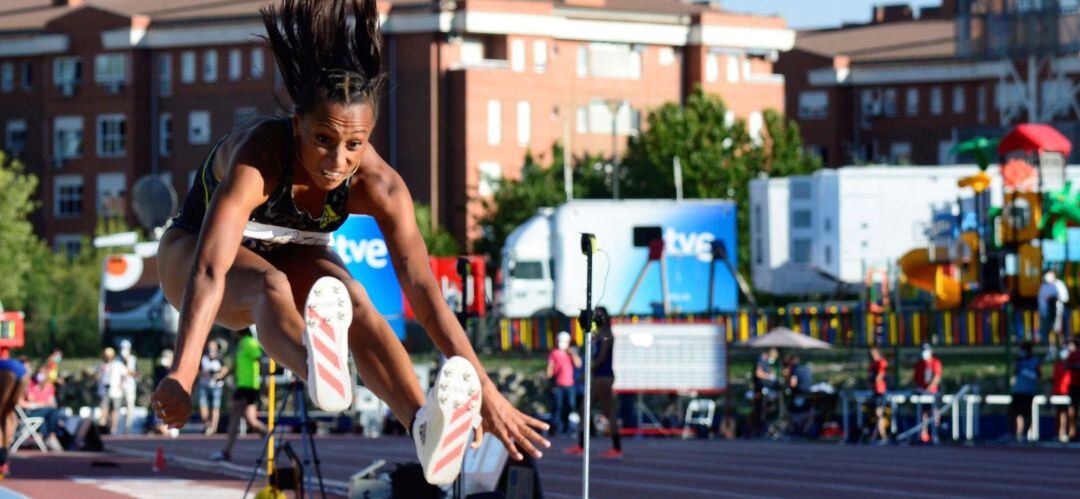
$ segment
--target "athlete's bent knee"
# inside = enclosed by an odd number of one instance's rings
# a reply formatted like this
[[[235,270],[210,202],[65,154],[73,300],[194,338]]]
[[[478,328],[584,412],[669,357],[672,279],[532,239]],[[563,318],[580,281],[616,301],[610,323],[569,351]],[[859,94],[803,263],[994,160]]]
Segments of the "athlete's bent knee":
[[[375,310],[370,306],[370,301],[364,288],[356,279],[350,279],[344,282],[348,290],[353,307],[353,314],[354,318],[363,317],[369,312]]]
[[[270,298],[279,297],[291,300],[291,287],[287,275],[282,271],[275,269],[262,271],[259,277],[259,294],[265,297]]]

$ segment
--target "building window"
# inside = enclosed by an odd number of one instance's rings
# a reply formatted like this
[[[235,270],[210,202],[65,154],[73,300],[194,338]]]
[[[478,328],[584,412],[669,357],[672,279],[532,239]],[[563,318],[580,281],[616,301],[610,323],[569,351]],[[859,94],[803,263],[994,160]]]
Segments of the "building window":
[[[528,101],[519,101],[517,105],[517,138],[520,146],[525,147],[529,145],[531,138],[531,108]]]
[[[77,217],[82,215],[83,181],[82,176],[78,175],[57,175],[54,180],[54,217],[61,218]]]
[[[70,258],[74,258],[78,256],[81,251],[83,235],[79,234],[58,234],[54,236],[54,241],[53,252],[60,253]]]
[[[487,140],[488,144],[494,146],[499,144],[501,140],[501,103],[496,100],[489,100],[487,107]]]
[[[194,83],[196,79],[196,52],[188,50],[181,53],[181,79],[182,83],[189,84]]]
[[[739,55],[734,53],[729,53],[726,57],[726,77],[728,83],[737,83],[739,79],[740,64]]]
[[[790,184],[790,195],[791,199],[811,199],[811,183],[807,180],[792,180]]]
[[[77,158],[82,156],[83,134],[83,118],[80,116],[60,116],[55,118],[53,128],[54,147],[53,152],[54,158],[58,159]]]
[[[790,259],[793,263],[800,264],[806,264],[810,262],[811,252],[811,239],[800,238],[798,239],[793,239],[790,250]]]
[[[719,68],[718,55],[710,53],[706,55],[704,75],[706,82],[716,82],[719,78]]]
[[[953,140],[945,140],[939,141],[938,164],[949,164],[955,162],[955,157],[951,152],[953,145]]]
[[[658,51],[658,61],[661,66],[667,66],[671,65],[675,63],[675,52],[673,48],[665,46],[666,47],[661,47]]]
[[[28,91],[32,90],[33,84],[33,63],[30,61],[23,61],[21,65],[21,90]]]
[[[478,191],[480,196],[492,196],[498,189],[499,183],[502,177],[502,172],[500,163],[496,162],[481,162],[479,165],[479,176]]]
[[[827,117],[829,100],[827,91],[821,90],[803,91],[799,93],[798,116],[801,119],[819,119]]]
[[[577,48],[576,69],[576,73],[579,78],[583,78],[588,76],[588,48],[584,45],[579,45]]]
[[[94,77],[95,83],[117,90],[126,83],[126,66],[124,54],[100,54],[95,56],[94,65],[95,72]]]
[[[159,95],[165,97],[172,95],[172,77],[173,71],[171,54],[164,53],[159,55],[158,60],[158,81]]]
[[[977,87],[976,103],[977,107],[977,121],[980,123],[985,123],[987,119],[987,88],[984,84]]]
[[[15,70],[13,62],[5,62],[0,65],[0,90],[4,93],[8,93],[13,91],[15,87]]]
[[[249,72],[251,79],[261,79],[264,75],[264,53],[262,49],[257,47],[251,49],[251,56]]]
[[[515,72],[521,72],[525,71],[526,59],[526,48],[524,40],[516,39],[511,41],[511,69]]]
[[[941,115],[943,112],[943,90],[941,86],[931,87],[930,104],[930,111],[932,115],[937,116]]]
[[[576,132],[580,134],[588,133],[589,129],[588,116],[588,111],[586,107],[582,106],[577,108],[576,115]]]
[[[237,107],[234,111],[234,126],[244,122],[257,114],[257,107],[246,106],[244,107]]]
[[[218,73],[218,64],[217,51],[213,49],[207,49],[203,55],[202,76],[203,82],[216,82]]]
[[[907,116],[912,117],[917,116],[919,112],[919,89],[915,87],[909,87],[906,92],[906,112]]]
[[[230,49],[228,59],[228,76],[229,80],[234,81],[241,79],[242,75],[242,53],[241,49],[236,48]]]
[[[533,50],[534,70],[538,73],[545,73],[548,61],[548,53],[547,42],[543,40],[535,40],[533,44]]]
[[[955,114],[963,114],[966,110],[966,92],[964,86],[957,86],[953,87],[952,102],[952,112]]]
[[[831,223],[831,219],[827,217],[826,216],[823,220],[823,230],[826,234],[827,233],[831,232],[832,225]]]
[[[114,217],[124,213],[124,197],[126,193],[126,188],[125,175],[122,173],[102,173],[97,175],[97,215],[104,217]]]
[[[762,238],[758,237],[759,238],[755,238],[755,248],[754,257],[756,265],[763,265],[764,261],[763,249],[764,247]]]
[[[824,265],[832,265],[832,253],[831,246],[826,245],[824,248]]]
[[[107,114],[97,116],[97,135],[96,133],[97,153],[98,157],[106,158],[113,157],[123,157],[125,153],[126,120],[124,114]]]
[[[27,128],[27,122],[24,120],[10,120],[6,122],[5,133],[5,139],[4,146],[5,150],[11,157],[22,158],[27,146],[28,133]]]
[[[889,88],[884,91],[883,96],[884,103],[883,104],[883,111],[885,116],[892,117],[896,116],[898,111],[897,98],[898,100],[897,90],[894,88]]]
[[[760,144],[762,140],[762,134],[764,127],[764,122],[762,113],[759,111],[752,111],[748,117],[747,128],[748,132],[752,140],[755,144]]]
[[[793,210],[791,217],[791,228],[810,228],[812,224],[812,215],[810,210]]]
[[[158,143],[159,155],[163,157],[167,157],[171,155],[172,149],[172,139],[173,135],[172,128],[172,118],[171,113],[162,113],[159,117],[159,141]]]
[[[191,111],[189,114],[188,141],[192,144],[209,144],[211,132],[210,115],[209,111]]]
[[[81,65],[81,60],[76,57],[60,57],[53,60],[53,83],[66,95],[72,95],[75,87],[81,83],[82,70]]]
[[[890,146],[890,154],[889,158],[891,163],[898,164],[910,164],[911,162],[912,147],[910,142],[893,142]]]
[[[637,48],[629,44],[609,43],[589,43],[588,48],[588,74],[593,77],[617,79],[640,79],[640,53]]]
[[[614,115],[608,101],[604,99],[593,99],[589,104],[587,122],[589,126],[589,131],[596,134],[613,134],[612,126],[616,135],[629,135],[636,134],[639,126],[639,114],[632,109],[628,100],[621,101]]]

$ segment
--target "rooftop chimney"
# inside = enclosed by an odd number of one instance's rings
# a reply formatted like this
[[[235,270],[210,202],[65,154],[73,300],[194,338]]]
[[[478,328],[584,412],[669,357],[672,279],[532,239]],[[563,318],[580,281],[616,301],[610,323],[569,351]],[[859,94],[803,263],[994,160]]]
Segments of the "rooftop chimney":
[[[906,4],[895,4],[893,5],[881,5],[873,7],[872,14],[872,24],[879,24],[903,21],[909,21],[914,19],[912,8]]]

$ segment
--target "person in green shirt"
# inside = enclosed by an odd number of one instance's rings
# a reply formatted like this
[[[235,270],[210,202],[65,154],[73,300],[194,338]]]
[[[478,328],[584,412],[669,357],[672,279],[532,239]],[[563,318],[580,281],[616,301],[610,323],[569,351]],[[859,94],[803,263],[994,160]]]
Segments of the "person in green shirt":
[[[241,418],[245,419],[250,429],[260,434],[266,434],[267,428],[258,418],[257,413],[261,380],[261,372],[260,363],[263,353],[261,345],[252,335],[250,329],[245,329],[238,332],[240,337],[236,347],[235,364],[233,369],[235,380],[235,388],[230,409],[228,421],[228,435],[223,449],[211,455],[211,459],[217,461],[227,461],[231,459],[231,450],[235,444]]]

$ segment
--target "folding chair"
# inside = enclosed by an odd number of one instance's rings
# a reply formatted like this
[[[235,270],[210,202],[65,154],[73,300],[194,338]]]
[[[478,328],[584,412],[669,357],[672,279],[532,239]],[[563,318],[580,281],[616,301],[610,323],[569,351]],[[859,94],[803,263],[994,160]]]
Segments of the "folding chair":
[[[15,409],[18,422],[14,440],[10,450],[12,454],[15,454],[23,443],[29,439],[33,439],[40,451],[47,453],[48,449],[40,432],[40,428],[44,425],[45,421],[44,417],[29,417],[21,407],[16,406]]]
[[[691,426],[701,426],[705,428],[707,433],[711,428],[715,413],[716,404],[714,400],[708,399],[693,399],[688,404],[684,421],[683,438],[688,438],[692,435]]]

